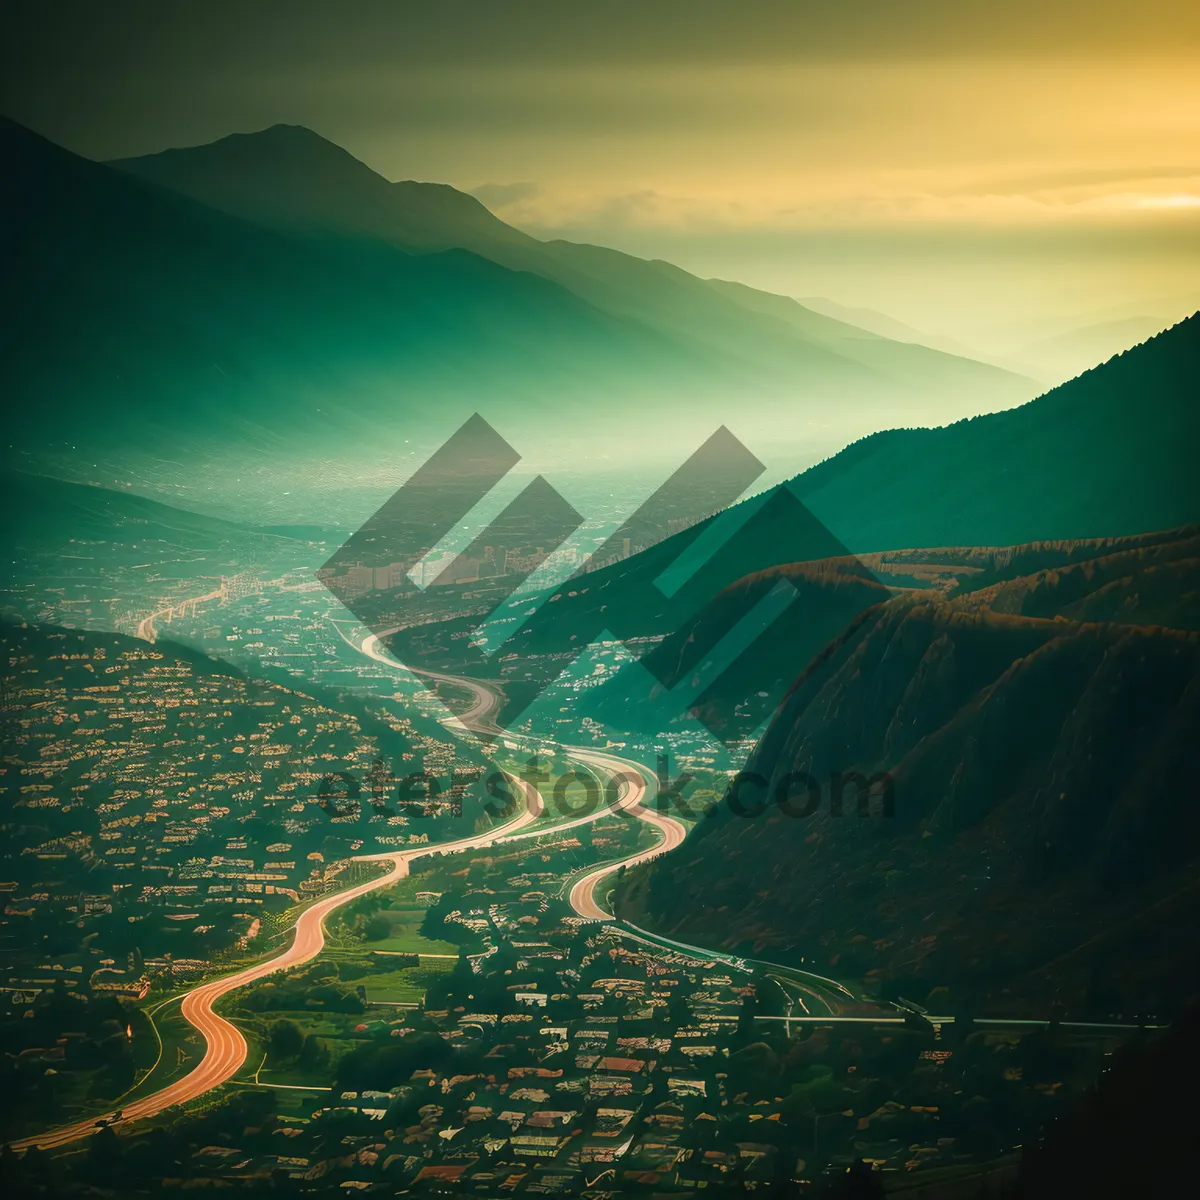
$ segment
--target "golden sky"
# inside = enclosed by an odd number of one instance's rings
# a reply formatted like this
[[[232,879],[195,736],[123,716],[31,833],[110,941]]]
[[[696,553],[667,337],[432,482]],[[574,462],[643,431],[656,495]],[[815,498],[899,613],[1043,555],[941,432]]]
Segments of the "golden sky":
[[[127,3],[119,8],[45,0],[6,6],[3,110],[73,149],[100,158],[142,153],[284,122],[309,125],[389,177],[445,181],[476,192],[498,215],[538,235],[586,238],[791,293],[884,307],[907,321],[960,332],[1017,317],[1186,306],[1200,276],[1200,7],[1180,0],[1092,1],[810,0],[649,0],[580,4],[447,0],[440,5],[368,2],[275,5]]]

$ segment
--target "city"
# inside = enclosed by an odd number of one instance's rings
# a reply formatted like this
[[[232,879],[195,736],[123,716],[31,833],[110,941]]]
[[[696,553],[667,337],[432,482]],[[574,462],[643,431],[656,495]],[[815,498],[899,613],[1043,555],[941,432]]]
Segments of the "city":
[[[794,1200],[1162,1200],[1197,1192],[1190,1083],[1200,1076],[1200,819],[1192,763],[1200,725],[1200,166],[1200,8],[1166,0],[1138,4],[660,0],[168,4],[11,0],[0,11],[0,396],[0,1189],[19,1200],[150,1200],[178,1196]]]

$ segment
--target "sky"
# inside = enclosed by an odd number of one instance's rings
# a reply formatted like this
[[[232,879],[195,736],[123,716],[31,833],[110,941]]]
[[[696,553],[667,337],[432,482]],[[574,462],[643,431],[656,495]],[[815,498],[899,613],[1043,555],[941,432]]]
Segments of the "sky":
[[[1179,0],[979,3],[974,0],[900,0],[583,3],[307,3],[91,3],[9,0],[0,19],[0,109],[71,149],[97,159],[134,155],[282,123],[309,125],[390,178],[437,180],[474,192],[498,215],[537,236],[593,241],[793,295],[877,308],[920,329],[957,336],[995,351],[1048,331],[1139,315],[1182,317],[1200,297],[1200,5]]]

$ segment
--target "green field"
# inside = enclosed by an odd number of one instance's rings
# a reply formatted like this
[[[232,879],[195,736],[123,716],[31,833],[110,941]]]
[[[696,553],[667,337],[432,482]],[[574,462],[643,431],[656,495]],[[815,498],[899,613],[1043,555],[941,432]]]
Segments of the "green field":
[[[422,937],[419,931],[426,912],[424,907],[401,907],[395,904],[390,908],[379,913],[391,923],[391,933],[387,938],[363,944],[368,948],[382,951],[457,956],[458,950],[452,943]]]
[[[139,1071],[138,1083],[120,1099],[128,1103],[165,1087],[188,1073],[199,1063],[205,1052],[205,1043],[199,1033],[182,1017],[177,999],[140,1010],[139,1017],[147,1024],[147,1051],[145,1066],[150,1068],[146,1074]]]
[[[364,965],[361,976],[347,972],[348,963],[341,968],[342,977],[348,981],[362,984],[366,989],[368,1004],[413,1003],[420,1002],[431,979],[452,969],[455,959],[431,959],[422,961],[421,966],[400,968],[394,971],[374,971]]]
[[[251,1049],[244,1068],[237,1074],[238,1083],[255,1082],[287,1089],[328,1088],[335,1079],[338,1061],[382,1028],[402,1021],[407,1007],[421,1002],[430,979],[453,968],[452,959],[430,959],[418,966],[386,970],[361,952],[352,954],[342,950],[325,953],[321,959],[337,964],[339,982],[365,989],[368,1007],[364,1013],[349,1013],[307,1008],[252,1011],[238,1006],[236,992],[219,1005],[223,1015],[236,1023],[246,1036]],[[305,1037],[316,1036],[324,1055],[320,1067],[303,1067],[294,1062],[273,1063],[264,1056],[271,1024],[282,1019],[296,1023]],[[371,1033],[359,1029],[367,1025]]]

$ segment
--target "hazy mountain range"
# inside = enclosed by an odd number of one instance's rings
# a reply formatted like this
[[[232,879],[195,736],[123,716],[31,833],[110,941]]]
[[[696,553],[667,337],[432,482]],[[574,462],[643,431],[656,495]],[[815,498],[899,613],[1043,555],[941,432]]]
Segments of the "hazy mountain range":
[[[375,245],[323,242],[275,233],[67,153],[10,122],[0,127],[6,169],[3,214],[9,275],[4,324],[4,379],[12,410],[9,442],[20,448],[74,447],[82,459],[91,451],[142,451],[184,461],[203,452],[237,458],[282,447],[297,451],[391,441],[446,422],[445,399],[490,396],[500,412],[544,417],[551,403],[567,411],[598,390],[611,395],[614,412],[652,392],[665,379],[700,387],[705,373],[723,366],[628,321],[607,316],[541,278],[509,271],[461,250],[419,257]]]
[[[842,305],[825,297],[804,297],[800,302],[810,310],[838,319],[892,340],[922,344],[955,355],[975,359],[1031,377],[1047,387],[1063,382],[1161,332],[1195,309],[1195,297],[1173,296],[1140,307],[1133,305],[1099,312],[1065,315],[1055,319],[1022,319],[971,331],[964,340],[916,328],[874,309]]]
[[[238,216],[291,232],[377,238],[405,250],[465,249],[509,268],[551,279],[606,312],[634,319],[690,345],[717,349],[759,371],[835,389],[843,383],[870,390],[884,381],[896,394],[896,417],[908,404],[899,397],[914,387],[924,392],[928,421],[939,408],[943,415],[1011,399],[1027,386],[968,360],[878,335],[807,309],[791,299],[720,281],[703,281],[663,261],[648,261],[606,248],[561,241],[540,242],[497,219],[475,198],[442,184],[387,181],[343,150],[303,127],[278,125],[256,134],[230,136],[211,144],[114,162],[113,166]]]
[[[286,126],[109,166],[83,160],[7,120],[0,127],[5,183],[0,199],[7,264],[3,381],[12,402],[9,443],[16,450],[112,461],[114,454],[181,459],[181,471],[203,458],[237,460],[249,453],[375,455],[436,438],[477,409],[513,434],[569,441],[583,431],[629,454],[661,446],[665,431],[691,442],[734,414],[742,434],[781,439],[782,428],[824,453],[873,428],[942,420],[1014,404],[1034,391],[1029,381],[984,364],[869,334],[777,296],[703,281],[675,268],[596,247],[537,241],[498,221],[472,197],[438,184],[391,183],[308,130]]]

